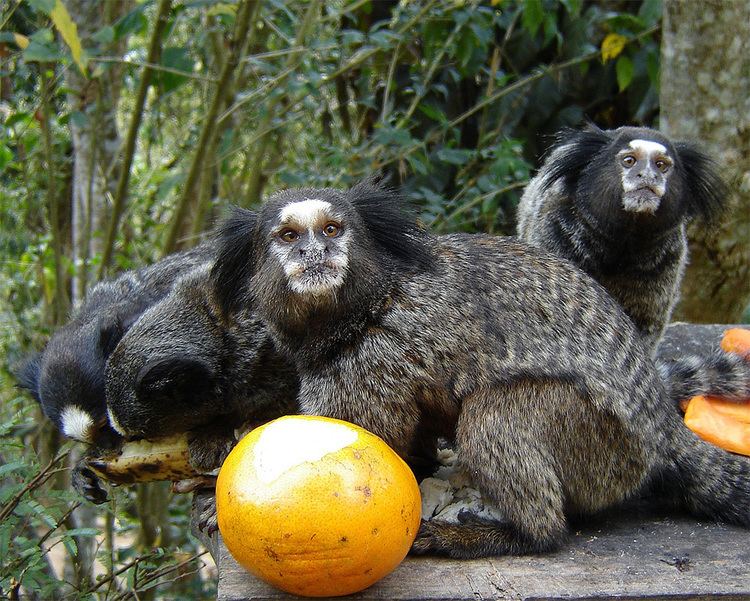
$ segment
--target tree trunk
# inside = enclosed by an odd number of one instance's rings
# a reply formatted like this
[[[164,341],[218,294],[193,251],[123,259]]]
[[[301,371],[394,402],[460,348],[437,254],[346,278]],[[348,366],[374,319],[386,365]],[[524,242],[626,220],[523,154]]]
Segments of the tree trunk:
[[[740,320],[750,301],[750,149],[750,73],[747,56],[747,41],[750,37],[750,3],[713,0],[698,2],[666,0],[664,8],[661,72],[661,129],[670,137],[694,142],[715,159],[730,188],[730,207],[725,217],[714,227],[706,228],[696,224],[690,231],[690,262],[683,284],[681,301],[676,313],[677,318],[695,322],[734,323]]]

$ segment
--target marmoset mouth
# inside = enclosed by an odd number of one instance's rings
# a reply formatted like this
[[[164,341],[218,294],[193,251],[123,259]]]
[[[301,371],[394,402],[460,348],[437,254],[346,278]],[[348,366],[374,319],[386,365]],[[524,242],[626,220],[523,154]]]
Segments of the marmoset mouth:
[[[337,265],[330,261],[320,263],[316,263],[311,265],[303,266],[300,275],[326,275],[338,273],[338,269]]]
[[[290,277],[289,283],[293,291],[302,294],[309,294],[318,295],[325,294],[337,288],[343,283],[344,276],[342,268],[331,261],[325,261],[306,265],[299,265],[295,274]]]
[[[623,194],[622,205],[625,211],[640,213],[648,213],[652,214],[656,212],[660,206],[661,196],[651,188],[646,186]]]

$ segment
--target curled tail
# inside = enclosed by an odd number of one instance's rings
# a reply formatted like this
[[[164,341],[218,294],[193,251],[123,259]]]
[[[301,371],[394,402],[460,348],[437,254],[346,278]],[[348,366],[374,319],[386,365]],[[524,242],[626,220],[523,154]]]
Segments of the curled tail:
[[[744,401],[750,399],[750,362],[737,355],[718,350],[706,357],[692,356],[670,361],[658,361],[657,365],[672,401],[676,404],[683,400],[698,395],[708,395],[721,397],[727,400]]]
[[[670,440],[669,466],[662,475],[664,478],[663,483],[687,510],[694,514],[729,523],[750,526],[750,458],[730,453],[702,440],[685,426],[675,416],[673,433]]]

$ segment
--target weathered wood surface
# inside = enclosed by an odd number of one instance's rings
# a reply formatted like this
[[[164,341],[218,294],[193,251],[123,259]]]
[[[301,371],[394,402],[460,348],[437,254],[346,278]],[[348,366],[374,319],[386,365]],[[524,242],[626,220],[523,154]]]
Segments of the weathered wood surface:
[[[437,558],[408,557],[391,575],[350,599],[433,600],[476,599],[516,600],[598,600],[611,599],[750,600],[750,530],[702,521],[639,501],[572,526],[569,542],[557,553],[520,557],[505,557],[466,561]],[[259,581],[242,569],[231,556],[217,534],[209,543],[219,570],[218,601],[273,600],[296,598]],[[679,324],[670,328],[660,353],[665,358],[704,353],[718,346],[724,326],[687,326]]]

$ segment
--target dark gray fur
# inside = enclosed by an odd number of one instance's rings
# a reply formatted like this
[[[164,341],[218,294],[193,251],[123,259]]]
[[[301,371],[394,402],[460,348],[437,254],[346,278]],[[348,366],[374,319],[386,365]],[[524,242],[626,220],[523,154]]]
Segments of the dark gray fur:
[[[106,374],[106,398],[111,424],[125,438],[154,438],[189,431],[191,462],[200,469],[209,470],[219,467],[234,442],[234,429],[250,420],[258,422],[295,412],[298,381],[291,364],[276,352],[264,326],[251,309],[240,310],[227,317],[217,304],[209,277],[211,263],[194,270],[176,283],[172,292],[157,304],[148,309],[125,335],[107,361]]]
[[[590,126],[582,130],[568,130],[561,132],[538,173],[526,188],[518,209],[518,235],[525,240],[572,261],[602,284],[623,307],[642,333],[648,346],[655,349],[669,320],[678,297],[687,257],[686,225],[694,218],[713,219],[724,208],[726,189],[718,173],[718,166],[695,147],[681,142],[673,142],[657,131],[645,128],[623,127],[613,130],[603,130]],[[625,207],[616,154],[635,139],[654,141],[666,147],[674,166],[667,175],[666,191],[655,212],[636,212]]]
[[[750,461],[708,445],[684,427],[666,385],[633,323],[601,286],[569,262],[516,240],[477,235],[430,236],[416,229],[393,194],[364,183],[345,193],[331,189],[288,191],[271,198],[257,214],[241,210],[221,228],[222,240],[214,275],[225,307],[252,306],[267,323],[278,347],[293,358],[301,378],[299,401],[302,413],[329,416],[355,422],[380,436],[405,458],[425,438],[441,435],[454,439],[458,455],[480,489],[508,518],[508,523],[423,524],[413,549],[417,553],[442,553],[460,557],[537,552],[553,549],[564,539],[570,514],[589,514],[625,500],[656,480],[677,491],[684,505],[695,514],[750,526]],[[348,247],[334,240],[320,256],[347,251],[348,263],[342,284],[321,295],[292,293],[276,250],[280,211],[289,203],[307,198],[321,199],[332,204],[331,216],[350,235]],[[739,393],[750,392],[750,373]]]
[[[101,282],[95,285],[75,312],[69,322],[54,333],[43,350],[29,358],[17,371],[18,385],[29,390],[53,423],[62,431],[61,414],[66,407],[75,406],[92,416],[95,426],[85,442],[101,443],[113,433],[107,426],[104,376],[105,362],[124,334],[146,309],[165,296],[179,276],[202,264],[212,260],[213,247],[205,244],[187,251],[173,254],[152,265],[126,272],[114,279]]]

